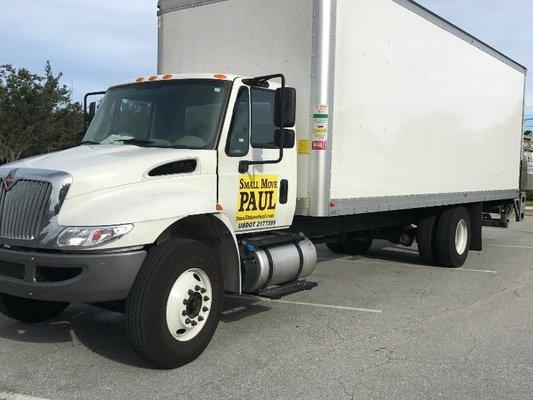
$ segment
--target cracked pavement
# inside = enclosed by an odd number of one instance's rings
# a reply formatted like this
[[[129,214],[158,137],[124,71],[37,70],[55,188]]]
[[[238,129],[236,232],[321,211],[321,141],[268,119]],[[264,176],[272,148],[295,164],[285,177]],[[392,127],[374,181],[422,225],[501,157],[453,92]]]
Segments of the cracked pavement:
[[[365,257],[340,257],[319,246],[320,263],[310,279],[320,283],[313,291],[294,294],[283,300],[313,304],[313,306],[227,297],[223,319],[213,341],[200,359],[178,370],[164,371],[151,369],[135,355],[127,340],[122,315],[85,305],[73,305],[57,320],[35,325],[22,324],[0,316],[0,392],[18,393],[49,399],[287,399],[291,398],[320,399],[326,397],[341,399],[531,399],[533,394],[533,219],[531,215],[526,222],[512,225],[508,231],[489,227],[484,230],[485,251],[472,254],[462,270],[420,266],[415,246],[409,249],[379,241]],[[340,309],[321,307],[316,304],[355,308]],[[356,308],[382,311],[378,313],[360,311]]]

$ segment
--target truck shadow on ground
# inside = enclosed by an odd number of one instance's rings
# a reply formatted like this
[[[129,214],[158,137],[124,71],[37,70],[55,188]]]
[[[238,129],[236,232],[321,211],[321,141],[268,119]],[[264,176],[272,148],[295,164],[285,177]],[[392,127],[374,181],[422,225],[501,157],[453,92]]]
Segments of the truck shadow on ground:
[[[427,268],[434,267],[422,263],[418,251],[416,247],[406,247],[389,243],[384,241],[376,241],[373,245],[368,253],[363,258],[384,261],[394,263],[401,263],[417,265],[424,265],[429,267]]]
[[[112,361],[139,368],[152,368],[154,367],[137,356],[129,341],[125,328],[124,315],[119,313],[84,304],[73,304],[58,318],[46,322],[35,324],[27,324],[0,317],[0,337],[19,342],[56,344],[71,343],[73,347],[80,344],[97,354]],[[356,264],[358,260],[378,260],[386,262],[422,265],[416,249],[394,245],[388,242],[376,241],[368,254],[361,256],[349,256],[332,253],[324,246],[318,246],[319,261],[325,261],[343,258]],[[220,325],[236,323],[251,316],[271,311],[271,309],[259,300],[249,297],[226,296]]]
[[[153,369],[154,366],[146,362],[137,355],[130,343],[125,328],[125,319],[123,314],[84,304],[73,304],[57,318],[43,323],[29,324],[12,320],[6,317],[0,316],[0,337],[17,342],[39,344],[61,344],[70,343],[73,347],[80,344],[98,355],[115,362],[135,367]],[[257,303],[255,299],[226,297],[221,323],[228,324],[236,322],[259,313],[268,312],[272,308]],[[62,348],[62,352],[69,351]]]
[[[369,252],[361,256],[356,256],[337,254],[330,251],[328,249],[325,245],[318,248],[318,256],[320,262],[340,259],[349,260],[353,260],[355,264],[359,260],[372,260],[395,263],[410,264],[420,266],[426,266],[429,268],[434,268],[436,267],[422,263],[417,249],[415,244],[413,247],[406,247],[385,241],[381,241],[375,240]]]

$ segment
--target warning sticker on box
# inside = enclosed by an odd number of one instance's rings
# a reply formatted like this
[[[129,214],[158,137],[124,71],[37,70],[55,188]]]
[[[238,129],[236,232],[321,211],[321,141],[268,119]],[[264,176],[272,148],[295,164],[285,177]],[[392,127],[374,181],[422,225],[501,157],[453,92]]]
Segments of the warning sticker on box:
[[[298,145],[298,154],[305,155],[310,153],[311,143],[309,140],[299,140]]]
[[[314,110],[313,116],[312,131],[312,140],[327,141],[329,124],[329,109],[328,105],[315,105]]]
[[[329,106],[327,105],[315,105],[315,114],[323,114],[327,115],[329,112]]]
[[[313,141],[312,144],[312,149],[322,151],[327,149],[327,142],[325,141]]]

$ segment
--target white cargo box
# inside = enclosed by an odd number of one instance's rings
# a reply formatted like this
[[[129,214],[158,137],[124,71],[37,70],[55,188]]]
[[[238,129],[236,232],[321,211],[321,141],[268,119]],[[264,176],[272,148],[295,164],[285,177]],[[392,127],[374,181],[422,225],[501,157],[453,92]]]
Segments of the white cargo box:
[[[298,214],[316,216],[342,215],[515,198],[519,189],[525,77],[526,68],[410,0],[160,0],[159,73],[225,72],[245,76],[285,73],[288,84],[298,90],[297,130],[299,143],[298,180]]]

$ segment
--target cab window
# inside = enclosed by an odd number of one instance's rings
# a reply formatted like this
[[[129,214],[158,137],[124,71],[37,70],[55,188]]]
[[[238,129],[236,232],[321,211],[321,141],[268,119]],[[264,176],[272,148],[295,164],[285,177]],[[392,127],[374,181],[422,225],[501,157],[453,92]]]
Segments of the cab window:
[[[252,147],[257,148],[276,148],[274,139],[275,135],[274,116],[275,92],[270,90],[252,88],[251,91],[252,114],[251,141]]]
[[[250,124],[250,100],[249,89],[245,87],[242,87],[238,94],[235,106],[226,149],[226,154],[231,157],[242,157],[248,154],[249,148]]]

